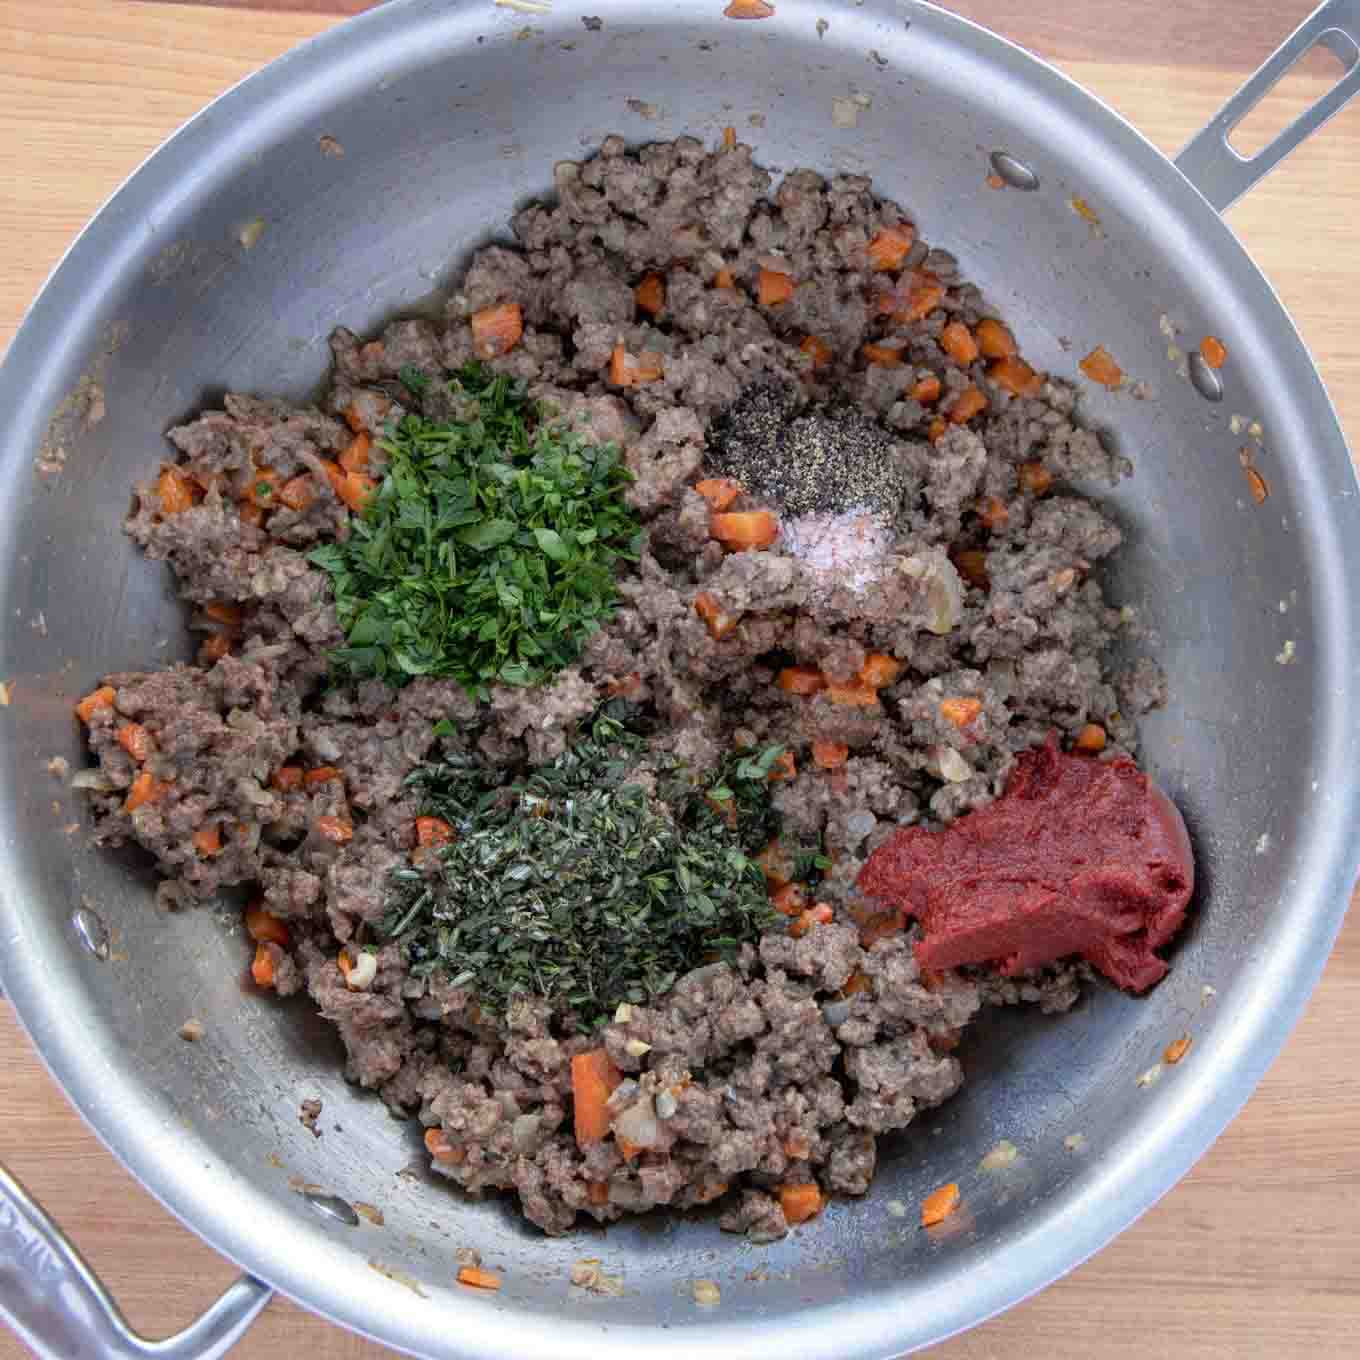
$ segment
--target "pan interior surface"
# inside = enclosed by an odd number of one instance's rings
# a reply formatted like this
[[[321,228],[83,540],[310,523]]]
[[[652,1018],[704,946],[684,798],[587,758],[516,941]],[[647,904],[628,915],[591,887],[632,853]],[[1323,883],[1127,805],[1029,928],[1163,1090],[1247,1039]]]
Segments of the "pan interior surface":
[[[782,0],[773,20],[743,24],[674,7],[610,6],[598,26],[570,4],[545,15],[416,1],[385,7],[296,51],[210,108],[144,167],[74,247],[20,333],[0,378],[8,498],[0,510],[0,672],[13,694],[0,716],[0,902],[6,941],[2,981],[60,1081],[140,1179],[219,1248],[310,1306],[392,1344],[433,1356],[596,1356],[643,1345],[662,1358],[708,1345],[851,1359],[925,1345],[1022,1297],[1099,1247],[1177,1179],[1248,1095],[1312,987],[1339,922],[1353,870],[1355,633],[1360,518],[1344,442],[1313,367],[1278,303],[1225,227],[1174,170],[1110,112],[1016,49],[928,6],[873,3],[820,18],[814,6]],[[1005,314],[1033,363],[1065,378],[1097,343],[1112,352],[1140,394],[1081,384],[1083,413],[1133,461],[1136,475],[1105,500],[1127,532],[1108,594],[1142,611],[1170,682],[1170,707],[1143,723],[1145,765],[1183,807],[1200,859],[1196,911],[1166,981],[1141,1001],[1099,986],[1063,1018],[1010,1009],[968,1032],[964,1091],[885,1147],[873,1189],[770,1247],[719,1234],[715,1217],[658,1218],[546,1240],[503,1202],[463,1200],[426,1173],[419,1132],[343,1081],[338,1043],[305,1000],[275,1004],[242,984],[247,953],[234,908],[160,914],[145,863],[90,847],[78,796],[45,771],[52,756],[83,763],[70,705],[103,674],[191,655],[168,571],[143,559],[120,529],[130,487],[164,456],[164,431],[227,390],[306,397],[324,377],[333,326],[361,331],[433,307],[474,245],[502,232],[512,209],[549,189],[553,162],[583,157],[612,131],[638,143],[692,133],[712,145],[730,123],[766,168],[869,175]],[[1207,402],[1176,364],[1207,333],[1229,343],[1222,402]],[[454,1248],[473,1246],[506,1283],[492,1298],[453,1285]],[[960,1182],[965,1208],[942,1233],[919,1230],[920,1199],[945,1181]],[[568,1285],[570,1263],[585,1256],[625,1279],[624,1298],[594,1298]],[[322,1214],[306,1187],[382,1209],[383,1227]],[[95,957],[70,922],[82,907],[112,931],[108,959]],[[996,152],[1016,160],[1038,188],[988,188]],[[1171,1040],[1194,1036],[1187,1060],[1140,1086]],[[1021,1152],[1007,1171],[980,1171],[979,1160],[1002,1138]],[[297,1120],[306,1098],[323,1100],[319,1139]],[[721,1285],[716,1310],[694,1305],[696,1277]],[[1244,446],[1270,493],[1259,504],[1240,462]],[[192,1017],[206,1031],[192,1046],[176,1033]]]

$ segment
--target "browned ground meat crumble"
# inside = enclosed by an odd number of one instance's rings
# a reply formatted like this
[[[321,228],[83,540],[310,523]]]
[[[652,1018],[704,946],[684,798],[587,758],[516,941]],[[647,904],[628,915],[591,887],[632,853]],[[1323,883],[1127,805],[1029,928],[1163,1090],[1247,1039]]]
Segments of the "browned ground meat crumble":
[[[1025,1001],[1062,1011],[1076,1000],[1081,972],[1066,965],[1025,980],[964,973],[922,978],[906,934],[863,947],[858,927],[840,920],[865,857],[899,825],[924,817],[947,821],[994,797],[1016,751],[1098,721],[1115,751],[1133,751],[1135,716],[1164,699],[1162,674],[1146,660],[1113,674],[1101,656],[1135,618],[1107,605],[1090,568],[1119,545],[1121,530],[1071,484],[1114,482],[1131,469],[1074,419],[1074,389],[1050,379],[1034,399],[1017,398],[945,356],[938,337],[951,318],[973,325],[991,312],[948,255],[916,240],[907,267],[926,261],[948,288],[936,310],[906,327],[876,313],[866,246],[880,228],[908,220],[861,176],[794,171],[775,189],[744,146],[711,155],[689,137],[631,152],[612,136],[593,160],[555,168],[556,198],[516,214],[512,241],[477,251],[445,320],[398,320],[370,344],[336,331],[333,382],[322,409],[238,394],[169,434],[182,469],[207,491],[193,508],[165,515],[153,487],[141,487],[126,528],[151,558],[168,561],[204,635],[226,631],[231,650],[216,661],[106,677],[117,699],[94,714],[88,737],[106,786],[92,796],[102,842],[135,841],[156,856],[168,909],[209,898],[228,885],[250,885],[291,929],[290,946],[268,945],[280,994],[306,989],[345,1041],[349,1077],[443,1134],[453,1154],[433,1165],[470,1192],[513,1188],[527,1217],[550,1233],[663,1205],[683,1208],[724,1196],[722,1226],[768,1241],[787,1232],[777,1188],[813,1179],[829,1194],[864,1194],[874,1170],[876,1139],[956,1092],[964,1075],[950,1049],[981,1006]],[[418,807],[405,779],[428,756],[469,749],[511,767],[560,754],[579,721],[620,685],[666,720],[658,742],[701,771],[737,745],[788,743],[801,771],[775,798],[790,826],[823,837],[834,866],[818,893],[838,914],[799,939],[774,931],[730,965],[703,966],[602,1034],[626,1081],[612,1104],[657,1101],[660,1145],[626,1162],[612,1138],[581,1151],[571,1133],[570,1056],[600,1042],[526,997],[500,1021],[482,1014],[470,992],[409,975],[398,948],[384,944],[371,988],[352,992],[337,969],[337,950],[381,919],[388,870],[409,862]],[[453,681],[324,686],[327,650],[341,642],[327,577],[305,557],[312,545],[347,533],[348,512],[319,472],[354,436],[408,409],[447,419],[450,399],[443,381],[410,391],[403,370],[440,379],[472,358],[471,313],[504,301],[523,308],[523,340],[493,364],[579,427],[625,448],[645,544],[615,616],[572,667],[538,690],[499,688],[480,707]],[[863,596],[814,575],[781,548],[726,555],[709,537],[707,504],[695,493],[709,421],[756,381],[790,383],[809,398],[846,397],[888,428],[910,487],[894,550],[899,568]],[[785,694],[765,658],[775,648],[848,680],[872,651],[905,663],[878,707],[863,709]],[[316,502],[247,523],[239,501],[260,467],[316,477]],[[936,411],[904,394],[928,372],[951,394],[975,382],[990,401],[985,414],[929,443],[925,432]],[[165,793],[128,814],[123,806],[137,767],[116,737],[127,719],[144,725],[156,746],[147,764]],[[607,381],[615,345],[663,355],[664,377],[629,389]],[[715,642],[692,607],[699,588],[715,593],[742,626]],[[344,778],[280,792],[270,778],[284,764],[338,767]],[[763,266],[799,281],[791,302],[758,306],[753,281]],[[637,311],[633,289],[647,270],[665,274],[666,306],[655,319]],[[895,335],[906,340],[902,367],[865,366],[861,345]],[[849,761],[828,774],[805,757],[814,737],[848,743]],[[976,697],[982,710],[965,732],[939,715],[943,696]],[[969,547],[985,552],[986,586],[961,578],[953,559]],[[1020,463],[1042,463],[1054,486],[1037,498],[1016,477]],[[987,530],[972,508],[993,495],[1009,507],[1005,525]],[[326,813],[353,824],[353,840],[337,846],[316,831]],[[820,335],[835,357],[815,372],[799,344]],[[192,834],[221,825],[221,852],[203,855]],[[436,739],[431,725],[446,717],[458,735]],[[840,993],[857,970],[869,986]]]

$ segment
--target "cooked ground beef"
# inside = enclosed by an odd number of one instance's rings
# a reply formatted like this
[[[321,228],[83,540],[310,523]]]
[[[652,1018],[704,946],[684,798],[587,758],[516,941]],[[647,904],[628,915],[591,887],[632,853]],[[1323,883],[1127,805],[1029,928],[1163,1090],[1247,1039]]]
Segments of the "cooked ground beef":
[[[170,434],[177,471],[199,489],[193,507],[167,514],[154,486],[141,486],[126,528],[151,558],[169,562],[204,643],[197,664],[105,677],[116,697],[92,715],[88,736],[105,785],[92,796],[101,841],[145,846],[163,871],[162,902],[171,909],[247,884],[289,934],[265,946],[278,992],[306,989],[345,1041],[349,1077],[436,1130],[434,1167],[470,1192],[513,1189],[530,1220],[556,1234],[577,1221],[725,1199],[724,1227],[767,1241],[788,1231],[777,1190],[810,1179],[832,1194],[864,1194],[874,1170],[875,1139],[956,1092],[965,1074],[951,1050],[980,1006],[1024,1001],[1061,1011],[1076,999],[1080,974],[1070,966],[1003,981],[983,970],[922,975],[908,933],[882,934],[852,885],[867,856],[896,829],[922,818],[947,821],[994,798],[1018,751],[1098,722],[1113,754],[1133,752],[1135,716],[1164,698],[1162,675],[1148,660],[1112,674],[1102,656],[1133,614],[1108,607],[1092,569],[1119,546],[1120,530],[1074,483],[1115,482],[1130,466],[1074,421],[1072,388],[1048,379],[1035,397],[1013,397],[980,360],[961,367],[940,343],[947,321],[976,325],[990,311],[947,259],[917,240],[903,265],[936,267],[941,292],[924,316],[905,323],[878,302],[893,276],[870,269],[868,243],[908,220],[861,176],[794,171],[775,189],[744,146],[711,155],[692,137],[630,151],[612,136],[593,160],[555,167],[556,195],[515,215],[512,240],[477,251],[441,324],[401,320],[366,344],[344,329],[333,335],[334,377],[322,409],[237,394]],[[791,829],[822,838],[832,865],[817,893],[836,915],[798,938],[772,931],[731,964],[706,965],[604,1028],[601,1040],[625,1077],[610,1103],[616,1121],[641,1102],[656,1110],[660,1141],[629,1159],[612,1138],[579,1149],[572,1133],[570,1058],[601,1041],[527,996],[499,1020],[442,977],[414,978],[395,944],[380,947],[371,984],[352,990],[336,964],[339,946],[373,940],[390,870],[411,861],[418,807],[406,779],[427,757],[473,751],[511,771],[554,758],[604,696],[621,691],[661,719],[656,744],[704,772],[735,747],[781,742],[796,752],[798,773],[775,797]],[[520,380],[564,422],[624,448],[644,529],[640,561],[620,582],[621,606],[572,667],[539,689],[498,688],[480,705],[452,682],[324,684],[328,650],[342,641],[326,575],[307,561],[312,545],[347,534],[349,513],[322,470],[354,437],[410,410],[444,421],[458,414],[444,377],[474,357],[471,315],[507,301],[523,309],[523,338],[490,366]],[[889,550],[851,572],[824,543],[829,525],[809,522],[801,556],[783,546],[725,555],[709,535],[708,505],[696,492],[714,419],[755,388],[807,419],[847,402],[891,474],[868,480]],[[866,708],[795,695],[773,683],[780,666],[802,665],[847,682],[875,651],[901,662],[899,676]],[[608,375],[614,348],[660,356],[661,378],[621,388]],[[988,399],[982,414],[939,433],[938,414],[972,384]],[[250,503],[264,468],[278,485],[307,476],[313,498]],[[700,587],[741,624],[716,641],[693,608]],[[766,307],[755,299],[761,269],[795,279],[793,298]],[[649,270],[664,276],[664,304],[654,316],[635,306],[634,287]],[[814,739],[848,746],[845,763],[821,770],[807,757]],[[976,715],[963,726],[941,715],[944,698],[976,700]],[[899,364],[865,364],[864,344],[895,344]],[[151,747],[138,761],[119,734],[140,723]],[[156,795],[125,810],[137,774],[151,774]],[[301,782],[279,779],[283,767],[338,772]],[[808,335],[830,356],[814,365]]]

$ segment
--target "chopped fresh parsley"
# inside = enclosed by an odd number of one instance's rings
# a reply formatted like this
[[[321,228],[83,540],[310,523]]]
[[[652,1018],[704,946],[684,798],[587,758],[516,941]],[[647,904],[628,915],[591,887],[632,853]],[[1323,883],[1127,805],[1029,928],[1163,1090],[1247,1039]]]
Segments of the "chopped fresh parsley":
[[[402,384],[413,393],[420,394],[429,388],[431,380],[427,374],[412,365],[405,365],[399,371],[398,377]]]
[[[462,760],[426,767],[411,777],[430,813],[444,819],[456,832],[433,870],[399,869],[392,878],[382,935],[399,939],[414,974],[444,973],[457,985],[472,987],[485,1010],[501,1014],[515,994],[537,995],[574,1010],[584,1026],[599,1025],[623,1002],[644,1003],[663,993],[684,973],[712,959],[733,960],[741,943],[755,938],[775,921],[761,870],[752,858],[777,825],[765,776],[781,748],[754,759],[729,762],[719,784],[699,783],[671,758],[649,753],[644,739],[602,712],[584,736],[558,759],[507,786],[503,772]]]
[[[316,548],[309,559],[328,573],[348,645],[331,653],[332,667],[341,674],[404,683],[414,676],[453,677],[481,698],[494,682],[525,686],[544,682],[577,659],[586,640],[611,616],[617,600],[615,566],[638,555],[639,523],[621,496],[630,478],[617,450],[545,422],[520,385],[470,364],[450,384],[463,419],[443,424],[408,414],[379,441],[387,459],[385,476],[346,540]]]

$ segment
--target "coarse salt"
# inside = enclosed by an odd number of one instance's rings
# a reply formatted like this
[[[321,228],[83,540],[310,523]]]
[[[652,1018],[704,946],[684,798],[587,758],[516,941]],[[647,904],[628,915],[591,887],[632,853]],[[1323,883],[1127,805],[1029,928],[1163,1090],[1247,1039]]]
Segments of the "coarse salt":
[[[840,513],[813,512],[785,521],[781,527],[784,547],[816,573],[835,574],[841,579],[835,584],[842,584],[856,592],[862,592],[881,577],[893,539],[892,529],[885,519],[861,507]]]

